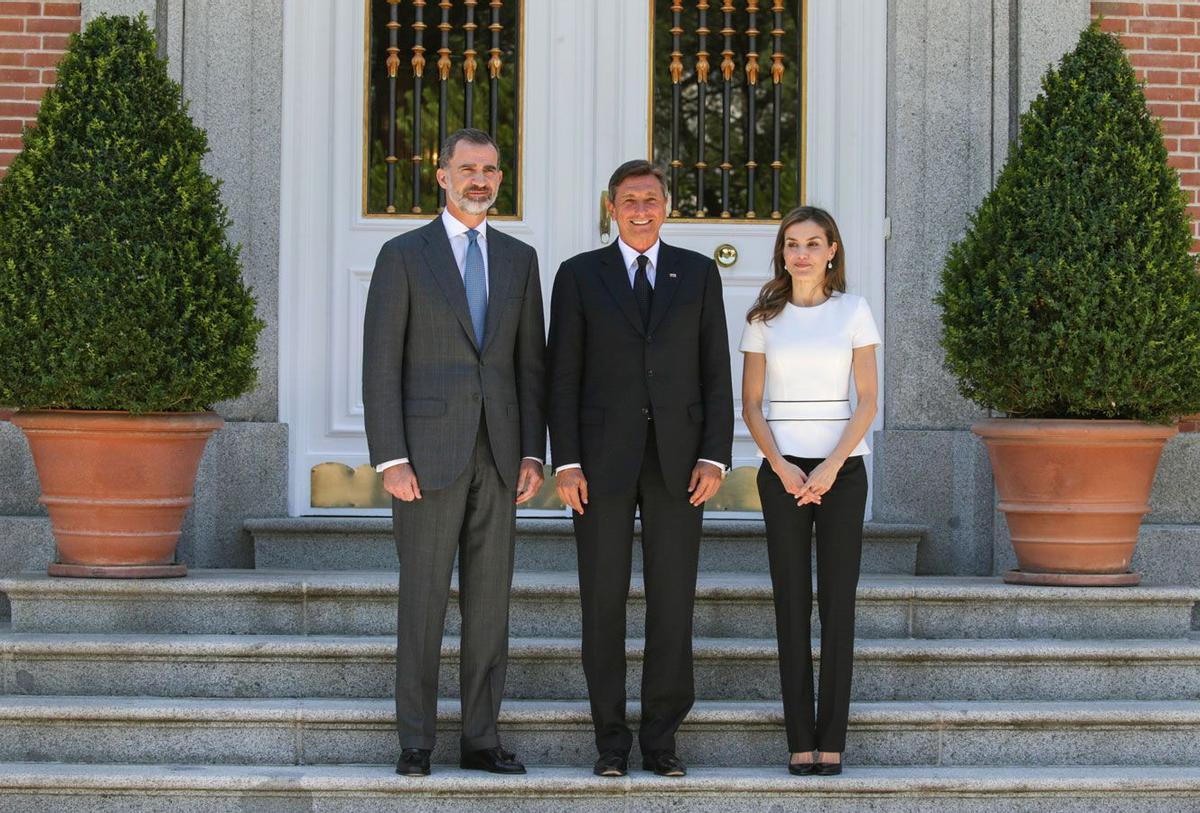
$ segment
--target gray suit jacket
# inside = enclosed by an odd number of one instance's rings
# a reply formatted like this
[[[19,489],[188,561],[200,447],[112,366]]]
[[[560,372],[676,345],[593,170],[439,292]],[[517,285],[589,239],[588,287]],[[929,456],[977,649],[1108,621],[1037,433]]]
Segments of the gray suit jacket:
[[[482,348],[474,335],[464,285],[440,217],[425,226],[387,241],[378,255],[369,291],[364,322],[363,389],[366,431],[372,465],[408,457],[423,491],[448,487],[465,469],[475,445],[482,411],[485,416],[494,458],[506,485],[516,488],[521,457],[545,458],[543,305],[536,252],[532,247],[488,226],[488,304]]]

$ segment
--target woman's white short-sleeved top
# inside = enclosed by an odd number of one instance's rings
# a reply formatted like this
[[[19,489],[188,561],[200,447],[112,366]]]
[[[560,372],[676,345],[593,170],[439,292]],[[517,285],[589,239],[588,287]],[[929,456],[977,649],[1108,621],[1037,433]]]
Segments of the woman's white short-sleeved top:
[[[807,458],[825,458],[837,447],[851,412],[849,397],[853,349],[882,343],[867,301],[859,295],[835,292],[830,298],[816,306],[802,307],[787,303],[778,315],[766,322],[758,320],[745,325],[740,347],[742,353],[761,353],[766,355],[766,415],[779,453]],[[870,454],[865,438],[851,451],[851,456]]]

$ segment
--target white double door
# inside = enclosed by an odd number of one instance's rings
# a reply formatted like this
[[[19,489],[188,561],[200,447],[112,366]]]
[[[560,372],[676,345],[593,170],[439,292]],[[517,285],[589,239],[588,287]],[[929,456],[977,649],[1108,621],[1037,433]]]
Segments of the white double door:
[[[367,510],[313,508],[309,491],[313,466],[337,461],[352,468],[367,463],[361,396],[361,332],[366,293],[378,248],[390,237],[423,224],[424,220],[363,216],[364,2],[293,0],[285,6],[285,66],[280,291],[280,413],[290,428],[289,510],[291,514],[378,513]],[[600,196],[614,167],[631,158],[648,156],[651,0],[524,0],[521,219],[496,221],[493,225],[537,248],[547,308],[556,267],[571,255],[600,246]],[[811,0],[807,3],[804,68],[806,201],[830,209],[837,217],[849,255],[849,289],[867,297],[881,326],[883,321],[886,5],[875,0]],[[740,418],[741,357],[737,350],[744,315],[769,273],[775,228],[772,224],[706,222],[666,224],[663,240],[711,255],[723,243],[736,247],[737,263],[723,270],[737,420],[733,465],[756,465],[755,448]]]

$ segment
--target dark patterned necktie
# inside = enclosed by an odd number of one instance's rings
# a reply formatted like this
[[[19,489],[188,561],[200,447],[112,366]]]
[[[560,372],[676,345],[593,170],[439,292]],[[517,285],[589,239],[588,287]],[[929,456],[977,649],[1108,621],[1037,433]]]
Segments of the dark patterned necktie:
[[[653,290],[649,282],[646,269],[649,261],[648,257],[644,255],[637,255],[637,271],[635,272],[633,289],[644,327],[648,327],[653,295]]]

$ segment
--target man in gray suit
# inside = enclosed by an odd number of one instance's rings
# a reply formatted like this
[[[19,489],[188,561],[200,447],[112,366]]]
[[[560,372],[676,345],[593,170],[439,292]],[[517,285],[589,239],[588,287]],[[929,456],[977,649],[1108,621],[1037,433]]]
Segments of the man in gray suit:
[[[383,473],[384,487],[392,494],[394,531],[400,562],[396,694],[397,722],[401,751],[396,771],[403,775],[429,775],[429,755],[435,743],[439,660],[453,564],[458,555],[461,617],[460,692],[462,707],[461,767],[501,773],[526,773],[523,765],[500,745],[496,726],[504,685],[508,643],[508,605],[513,566],[515,506],[533,497],[542,484],[545,447],[543,306],[535,249],[485,224],[502,179],[497,145],[486,132],[466,128],[451,134],[441,149],[437,179],[446,194],[445,212],[427,225],[387,241],[378,255],[367,300],[364,328],[364,410],[371,463]]]

